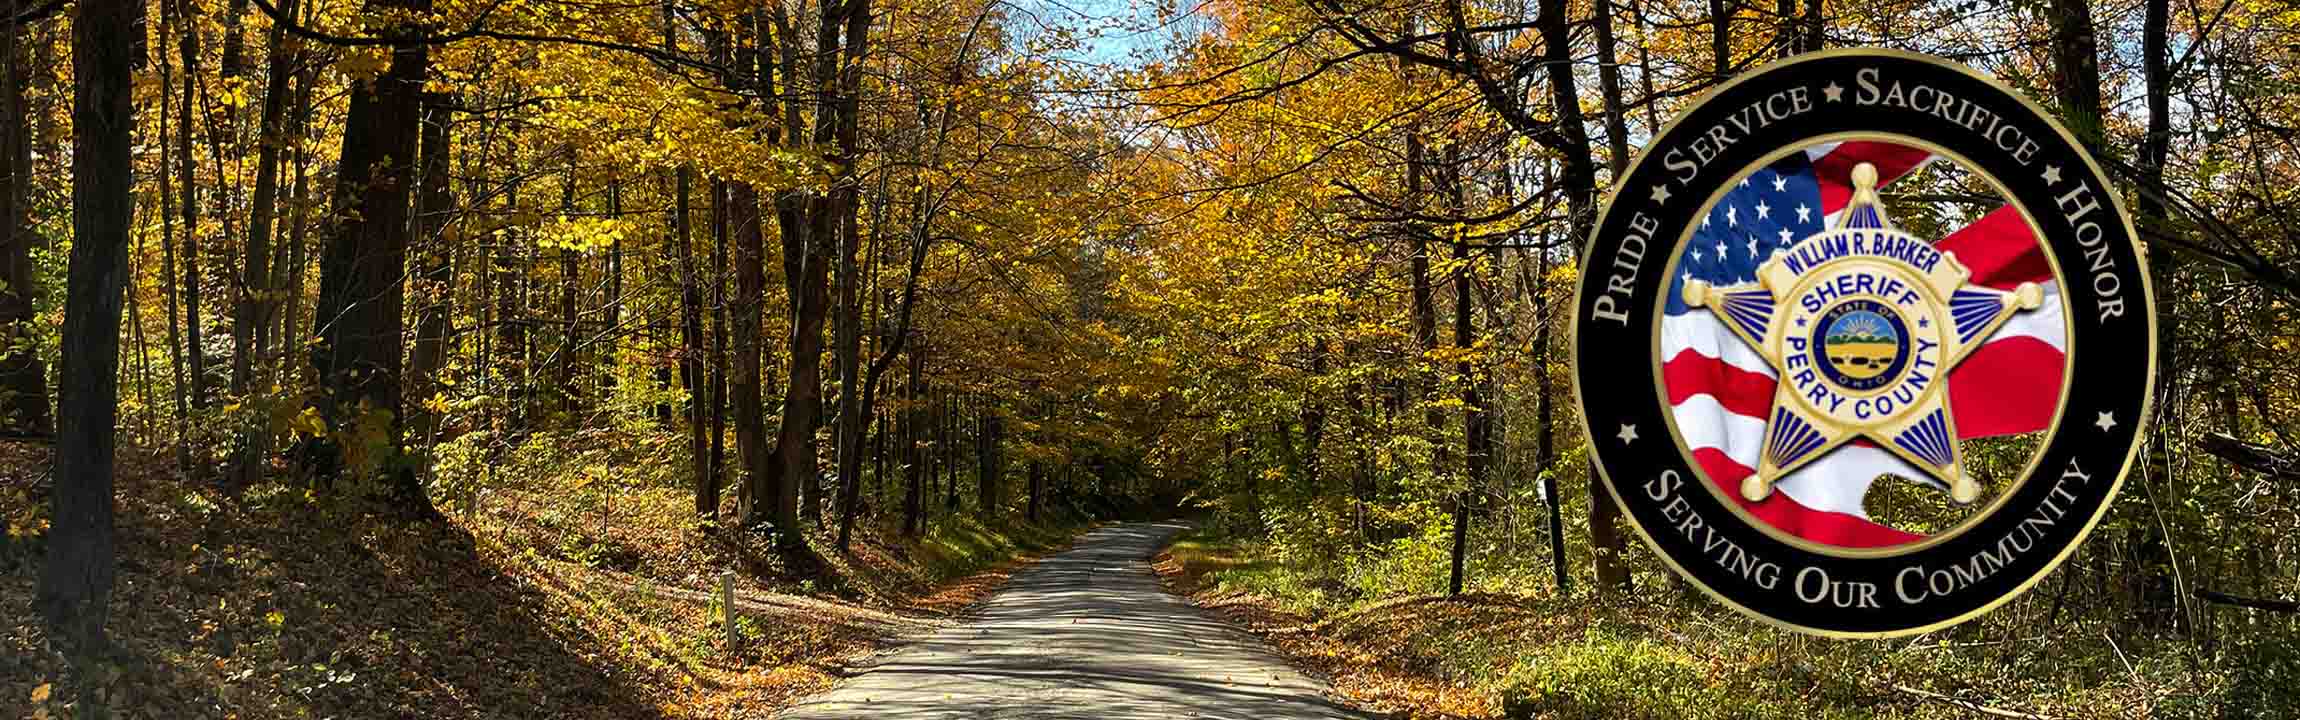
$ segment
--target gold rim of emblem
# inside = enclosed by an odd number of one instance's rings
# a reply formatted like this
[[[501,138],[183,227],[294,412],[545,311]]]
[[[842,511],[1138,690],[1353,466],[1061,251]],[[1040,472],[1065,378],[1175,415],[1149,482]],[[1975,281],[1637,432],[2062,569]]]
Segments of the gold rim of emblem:
[[[1976,505],[1958,504],[1969,512],[1949,528],[1909,543],[1875,548],[1861,548],[1831,545],[1791,535],[1752,514],[1710,478],[1697,461],[1688,463],[1696,479],[1733,515],[1771,538],[1816,554],[1848,558],[1887,558],[1913,554],[1958,537],[1994,513],[2034,474],[2065,412],[2073,382],[2076,352],[2074,345],[2064,350],[2061,385],[2056,396],[2054,414],[2017,474]],[[1777,150],[1737,170],[1732,177],[1741,177],[1815,144],[1849,141],[1881,141],[1916,147],[1950,161],[1983,180],[2017,211],[2033,237],[2040,227],[2027,207],[2011,194],[1999,180],[1962,155],[1925,140],[1904,135],[1875,132],[1847,132],[1814,136],[1798,145]],[[1666,256],[1664,279],[1675,277],[1685,248],[1695,229],[1689,225],[1678,237]],[[1663,411],[1662,418],[1676,450],[1689,459],[1693,454],[1673,413]],[[1661,366],[1665,359],[1656,354],[1652,361],[1656,400],[1667,406],[1667,388],[1662,384]],[[1944,372],[1939,382],[1926,389],[1925,394],[1940,393],[1953,430],[1953,408],[1946,399],[1948,373]],[[1696,208],[1709,208],[1733,188],[1730,182],[1716,189]],[[2049,251],[2045,254],[2055,282],[2065,286],[2058,258]],[[1662,329],[1662,313],[1654,314],[1650,341],[1658,348]],[[2063,338],[2073,337],[2074,329],[2063,298],[2062,314]],[[1937,302],[1930,287],[1918,290]],[[1931,484],[1927,478],[1906,478],[1915,482]]]
[[[2142,400],[2130,443],[2111,480],[2104,500],[2075,536],[2040,569],[2007,592],[1958,615],[1919,626],[1873,631],[1845,631],[1799,625],[1755,610],[1719,592],[1680,565],[1635,518],[1603,462],[1592,463],[1610,499],[1628,520],[1627,525],[1672,572],[1711,598],[1741,614],[1769,626],[1800,633],[1838,639],[1888,638],[1920,634],[1953,626],[1993,610],[2028,591],[2070,557],[2108,513],[2114,497],[2119,494],[2142,445],[2156,400],[2152,381],[2141,388]],[[1995,79],[1962,65],[1920,53],[1886,48],[1841,48],[1814,52],[1778,60],[1728,80],[1705,93],[1694,103],[1696,107],[1742,84],[1790,66],[1820,60],[1844,57],[1887,57],[1916,62],[1964,75],[1992,87],[2031,113],[2065,143],[2094,179],[2108,176],[2082,144],[2043,108]],[[2134,242],[2135,267],[2144,307],[2152,314],[2155,306],[2148,257],[2121,196],[2111,188],[2102,188],[2105,203],[2114,210],[2127,239]],[[1582,240],[1582,257],[1588,258],[1619,196],[1628,186],[1618,182],[1607,191],[1590,236]],[[1596,448],[1600,443],[1588,420],[1579,370],[1571,374],[1576,410],[1583,413],[1580,432],[1587,447]],[[2146,377],[2154,378],[2158,368],[2157,346],[2159,329],[2152,315],[2146,324],[2148,332]],[[2016,487],[2008,485],[1976,518],[1992,515]],[[1670,136],[1690,113],[1679,113],[1650,138]],[[1577,362],[1580,352],[1579,312],[1569,318],[1574,327],[1571,351]],[[2063,392],[2052,426],[2056,429],[2066,406],[2069,377],[2065,372]],[[1621,177],[1633,177],[1648,158],[1641,150]],[[1573,308],[1582,307],[1584,283],[1576,282]],[[1736,503],[1721,498],[1721,505],[1750,521]],[[2073,346],[2065,349],[2067,367],[2073,367],[2078,349]],[[1662,412],[1674,438],[1679,438],[1672,413]],[[2047,251],[2056,279],[2060,277],[2059,259]],[[1771,531],[1765,523],[1749,522],[1762,532]],[[2023,206],[2024,221],[2037,228]],[[1697,474],[1701,469],[1688,458],[1687,465]],[[2025,484],[2031,471],[2015,482]],[[2043,444],[2049,445],[2053,432],[2048,434]],[[1671,271],[1677,258],[1670,257]],[[1704,485],[1715,486],[1702,476]],[[1901,547],[1924,545],[1922,541]],[[1681,439],[1678,449],[1684,455]]]

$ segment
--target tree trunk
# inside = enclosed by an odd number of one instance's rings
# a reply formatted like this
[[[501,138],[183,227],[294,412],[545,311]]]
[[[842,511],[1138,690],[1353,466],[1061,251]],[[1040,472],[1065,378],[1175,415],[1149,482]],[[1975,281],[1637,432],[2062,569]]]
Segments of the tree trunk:
[[[883,411],[872,414],[869,419],[872,426],[870,431],[872,494],[870,506],[875,513],[883,513],[888,501],[888,476],[891,445],[890,435],[893,430],[893,420]]]
[[[1463,488],[1456,497],[1449,579],[1449,595],[1460,595],[1466,579],[1466,556],[1472,512],[1483,492],[1490,449],[1487,445],[1489,416],[1483,400],[1476,368],[1468,356],[1464,355],[1457,361],[1454,371],[1460,377],[1464,436],[1464,465]],[[1477,346],[1473,322],[1474,304],[1472,289],[1474,274],[1468,243],[1457,239],[1452,245],[1454,266],[1452,281],[1455,290],[1454,315],[1455,351],[1465,353]],[[1448,145],[1445,174],[1450,212],[1458,216],[1466,211],[1459,145]]]
[[[1801,51],[1804,30],[1797,16],[1798,0],[1775,0],[1775,44],[1778,57],[1783,58],[1792,57]]]
[[[190,473],[188,383],[186,375],[184,345],[181,338],[180,289],[182,282],[177,252],[175,198],[172,176],[167,169],[171,164],[170,126],[172,111],[173,64],[164,48],[153,52],[159,63],[161,112],[159,119],[160,168],[156,173],[160,182],[160,213],[163,237],[161,290],[167,323],[167,339],[172,385],[175,436],[173,446],[174,463],[177,472]],[[177,2],[161,2],[162,16],[160,37],[165,38],[175,30]],[[188,238],[191,228],[184,228],[183,232]]]
[[[195,157],[192,151],[194,101],[199,72],[198,5],[187,0],[176,0],[179,7],[179,53],[183,80],[177,118],[178,132],[176,149],[179,166],[179,207],[183,228],[181,292],[185,326],[185,343],[189,402],[193,408],[205,408],[208,404],[205,355],[202,337],[201,289],[202,281],[199,218],[199,201]]]
[[[712,186],[714,248],[712,262],[712,360],[708,465],[709,482],[716,487],[726,480],[725,437],[727,418],[729,362],[727,283],[728,253],[728,193],[725,182],[714,180]],[[747,483],[738,483],[737,520],[748,522],[763,498]]]
[[[1481,492],[1482,480],[1485,473],[1485,459],[1482,451],[1472,449],[1465,453],[1465,486],[1456,496],[1451,532],[1452,536],[1448,589],[1448,595],[1459,595],[1463,590],[1466,577],[1466,557],[1471,512],[1477,493]],[[1476,403],[1481,402],[1472,382],[1466,380],[1462,395],[1465,403],[1464,414],[1465,434],[1482,434],[1483,419],[1477,416],[1481,411]],[[1472,440],[1464,443],[1471,446],[1478,445],[1478,441]]]
[[[273,272],[271,267],[273,219],[278,196],[279,132],[287,109],[293,52],[286,47],[284,26],[274,24],[267,39],[268,71],[259,134],[255,183],[241,284],[234,315],[235,353],[233,371],[236,392],[246,395],[254,384],[254,362],[267,350],[271,300],[268,293]],[[238,488],[251,485],[258,479],[263,459],[270,454],[269,430],[262,418],[244,424],[238,443],[241,450],[235,464]],[[237,19],[226,47],[227,69],[236,71],[238,50]],[[282,0],[279,7],[283,15],[294,17],[298,0]],[[244,10],[246,0],[237,0],[232,4]]]
[[[558,249],[560,292],[558,323],[561,333],[559,348],[556,354],[556,381],[552,392],[557,396],[559,409],[571,426],[579,425],[580,395],[576,381],[581,336],[578,312],[578,288],[581,278],[579,262],[580,251],[573,247],[563,245]],[[575,198],[579,172],[578,155],[572,147],[567,152],[567,167],[561,190],[560,212],[563,220],[571,220],[576,216]]]
[[[703,342],[702,337],[700,281],[694,255],[691,209],[693,174],[691,166],[681,165],[676,172],[673,222],[681,283],[681,333],[680,370],[688,392],[686,408],[690,457],[693,466],[694,508],[698,518],[716,520],[720,490],[718,479],[710,472],[707,400],[709,395],[702,371]]]
[[[2182,258],[2170,243],[2156,243],[2148,259],[2151,278],[2158,299],[2154,310],[2159,326],[2156,349],[2160,371],[2157,378],[2155,427],[2162,429],[2151,439],[2146,482],[2157,490],[2144,494],[2155,504],[2157,492],[2176,493],[2179,487],[2170,473],[2175,463],[2173,447],[2183,446],[2189,423],[2181,422],[2184,369],[2178,351],[2181,300],[2187,295],[2180,286],[2179,270]],[[2169,158],[2170,125],[2169,0],[2146,0],[2143,39],[2143,76],[2148,119],[2137,165],[2143,186],[2162,186]],[[2167,550],[2157,563],[2144,568],[2155,591],[2147,598],[2152,610],[2171,605],[2185,606],[2192,593],[2180,586],[2179,560]],[[2139,224],[2145,235],[2169,236],[2178,234],[2157,194],[2138,192]],[[2193,628],[2189,614],[2176,615],[2180,628]],[[2144,524],[2153,539],[2162,534],[2161,525]],[[2169,596],[2162,589],[2171,588]]]
[[[861,309],[859,299],[858,244],[859,178],[854,175],[859,139],[859,98],[863,60],[871,18],[868,0],[845,0],[845,58],[839,84],[838,153],[835,158],[841,170],[841,183],[835,191],[839,210],[838,268],[840,290],[837,359],[840,387],[837,456],[837,474],[840,484],[840,522],[837,543],[841,552],[847,551],[859,495],[864,411],[860,373]]]
[[[1032,523],[1037,523],[1040,518],[1040,511],[1044,489],[1044,477],[1043,462],[1033,459],[1029,467],[1029,495],[1026,514],[1026,519]]]
[[[1436,348],[1437,336],[1428,242],[1424,228],[1409,219],[1400,228],[1410,241],[1409,273],[1410,277],[1410,317],[1416,346],[1425,355]],[[1405,148],[1406,195],[1402,203],[1409,212],[1420,212],[1423,195],[1425,152],[1419,123],[1406,127]],[[1425,432],[1433,433],[1444,424],[1442,412],[1432,406],[1427,411]],[[1402,59],[1398,64],[1401,78],[1409,88],[1414,84],[1414,66]],[[1404,35],[1413,36],[1417,31],[1416,21],[1409,16],[1404,23]],[[1415,363],[1415,374],[1427,378],[1424,359]],[[1417,393],[1415,400],[1428,400]],[[1432,466],[1444,465],[1441,459]]]
[[[820,527],[823,502],[820,471],[816,463],[814,432],[823,419],[820,356],[824,343],[823,332],[830,308],[828,279],[844,213],[841,203],[845,183],[850,182],[852,159],[842,146],[830,159],[836,167],[833,188],[809,193],[807,216],[809,222],[806,300],[793,326],[798,330],[793,354],[804,348],[805,397],[796,399],[801,411],[795,437],[804,449],[790,456],[804,463],[784,466],[786,477],[799,486],[786,491],[798,493],[805,518]],[[845,12],[860,3],[851,1],[820,0],[812,79],[817,111],[813,128],[813,146],[819,149],[832,147],[840,140],[843,112],[839,87]],[[793,383],[800,382],[801,358],[793,356]]]
[[[502,233],[494,260],[498,297],[497,322],[499,329],[498,363],[506,367],[500,395],[507,419],[506,430],[512,436],[523,436],[528,430],[527,396],[529,365],[529,330],[525,301],[525,289],[533,268],[526,263],[521,233],[512,230]],[[515,170],[504,193],[507,210],[518,213],[520,183]]]
[[[427,447],[436,442],[441,420],[440,413],[430,407],[430,401],[442,387],[436,379],[445,363],[450,321],[453,276],[448,244],[442,234],[448,219],[454,212],[454,200],[450,184],[450,116],[452,111],[443,97],[432,96],[425,102],[419,146],[421,175],[418,184],[416,219],[421,250],[416,298],[419,305],[415,342],[407,377],[415,404],[411,414],[414,441]]]
[[[1538,259],[1536,277],[1541,278],[1541,284],[1533,287],[1537,294],[1534,344],[1532,352],[1535,369],[1537,440],[1534,466],[1539,478],[1541,495],[1546,507],[1548,539],[1554,580],[1560,598],[1570,595],[1570,576],[1565,556],[1561,512],[1562,501],[1556,480],[1554,441],[1555,434],[1553,393],[1549,392],[1553,321],[1551,295],[1547,280],[1549,269],[1548,235],[1545,230],[1541,249],[1536,251]]]
[[[1375,539],[1369,511],[1373,499],[1374,473],[1375,465],[1367,450],[1368,438],[1376,437],[1376,420],[1371,414],[1376,410],[1365,401],[1365,396],[1371,391],[1365,383],[1352,383],[1348,390],[1348,405],[1352,428],[1357,438],[1350,444],[1354,461],[1351,474],[1352,528],[1360,542],[1370,543]],[[1345,349],[1345,362],[1355,353]]]
[[[1623,100],[1619,72],[1619,57],[1616,46],[1612,0],[1593,0],[1593,18],[1598,49],[1600,89],[1603,96],[1608,148],[1608,167],[1615,182],[1620,180],[1630,160],[1625,104]]]
[[[51,423],[44,365],[36,352],[35,302],[30,249],[38,240],[31,222],[28,198],[34,179],[31,156],[31,114],[26,107],[28,43],[23,42],[24,23],[10,22],[0,32],[0,435],[25,436],[49,436]],[[23,3],[10,2],[11,9]]]
[[[1708,0],[1708,6],[1711,16],[1711,29],[1710,42],[1713,65],[1713,79],[1720,82],[1731,73],[1731,50],[1730,27],[1732,16],[1736,12],[1738,0]]]
[[[2104,147],[2105,138],[2103,126],[2097,39],[2089,1],[2084,0],[2052,0],[2049,12],[2051,31],[2050,47],[2053,64],[2055,94],[2063,120],[2078,140],[2097,155]]]
[[[1570,61],[1570,42],[1566,20],[1567,4],[1564,0],[1542,0],[1540,29],[1544,42],[1553,106],[1561,109],[1558,125],[1567,147],[1563,151],[1561,178],[1570,215],[1569,237],[1584,238],[1595,221],[1595,172],[1590,161],[1578,94]],[[1593,466],[1588,474],[1591,509],[1590,533],[1599,587],[1628,587],[1628,569],[1620,561],[1621,537],[1616,524],[1619,513],[1602,487],[1602,481]],[[1722,15],[1715,22],[1721,32],[1726,21]]]
[[[1425,358],[1416,363],[1417,373],[1428,379],[1429,375],[1424,364],[1428,353],[1436,349],[1438,336],[1436,328],[1433,284],[1430,277],[1430,250],[1427,230],[1416,223],[1408,222],[1403,229],[1412,242],[1409,268],[1411,287],[1411,315],[1414,337]],[[1425,152],[1420,135],[1416,132],[1407,137],[1407,208],[1418,211],[1422,189],[1422,171]],[[1443,412],[1434,405],[1426,409],[1426,432],[1434,433],[1444,425]],[[1442,469],[1445,462],[1443,444],[1439,442],[1432,468]],[[1420,392],[1434,392],[1434,388],[1427,388]],[[1416,398],[1427,401],[1428,396]]]
[[[840,390],[838,401],[836,460],[840,516],[837,544],[842,553],[848,549],[859,495],[863,424],[861,413],[860,333],[861,315],[857,284],[859,277],[856,259],[857,231],[851,214],[842,221],[838,251],[839,319],[836,334],[835,360]]]
[[[308,67],[296,77],[295,108],[290,114],[288,136],[296,139],[296,148],[292,156],[295,175],[290,191],[291,207],[285,262],[282,269],[285,306],[281,311],[280,336],[283,353],[292,353],[302,345],[302,311],[308,253],[307,233],[309,229],[309,155],[306,135],[311,111],[311,87],[316,81],[316,68]],[[301,363],[286,363],[291,368],[300,367]]]
[[[1321,496],[1325,494],[1323,483],[1322,446],[1325,435],[1327,415],[1323,393],[1313,391],[1305,394],[1300,420],[1303,428],[1304,444],[1302,455],[1303,481],[1311,491]],[[1311,366],[1310,377],[1313,384],[1323,384],[1330,368],[1326,342],[1321,338],[1312,340],[1310,351]]]
[[[141,33],[121,32],[122,28],[143,28],[144,3],[139,0],[79,0],[74,19],[73,243],[67,273],[67,311],[62,332],[58,425],[52,515],[36,603],[55,636],[78,650],[93,651],[105,647],[105,622],[115,570],[113,479],[120,319],[125,281],[124,262],[134,214],[133,75],[139,65]]]
[[[612,237],[605,262],[605,330],[602,334],[601,348],[596,354],[601,360],[595,395],[601,402],[610,399],[617,382],[617,371],[619,363],[619,339],[622,333],[623,287],[623,239],[620,234]],[[605,188],[605,217],[618,219],[622,218],[621,181],[619,177],[610,177]]]
[[[784,387],[771,476],[758,478],[751,489],[771,504],[760,512],[771,512],[778,526],[798,527],[798,488],[814,471],[813,425],[814,391],[799,388],[801,371],[817,367],[807,375],[811,386],[819,380],[819,332],[812,352],[801,354],[805,336],[801,322],[814,296],[812,278],[823,274],[811,234],[805,193],[797,189],[780,189],[773,198],[781,243],[789,331],[784,339],[790,367]],[[782,121],[774,130],[777,141],[788,147],[802,147],[803,124],[799,86],[798,41],[792,17],[783,2],[769,5],[779,41],[776,46],[781,85],[772,96],[781,97]]]
[[[2138,165],[2144,185],[2154,186],[2162,183],[2169,154],[2170,127],[2169,16],[2169,0],[2146,0],[2143,36],[2143,78],[2148,112],[2147,133],[2142,142]],[[2164,205],[2155,193],[2136,193],[2142,226],[2161,232],[2170,232],[2164,225],[2166,218]],[[2152,258],[2152,265],[2172,260],[2170,252]]]
[[[243,239],[234,237],[237,214],[239,186],[235,179],[225,177],[226,163],[244,163],[239,127],[242,105],[228,105],[210,116],[211,151],[217,155],[219,190],[213,198],[228,255],[235,251],[241,254],[238,270],[241,274],[231,291],[232,341],[231,391],[236,402],[244,402],[253,384],[255,291],[261,282],[249,282],[259,268],[268,272],[268,253],[260,260],[252,252],[265,243],[251,234]],[[231,89],[245,74],[243,19],[247,13],[247,0],[230,0],[225,7],[219,85]],[[257,462],[265,452],[258,447],[255,429],[243,426],[241,436],[235,440],[240,452],[233,468],[239,476],[232,481],[243,486],[257,475]],[[234,241],[240,241],[238,248],[231,248]]]
[[[942,435],[937,445],[942,455],[942,463],[944,474],[945,511],[954,515],[959,508],[960,501],[957,486],[957,450],[956,445],[959,417],[955,400],[947,390],[940,400],[938,412],[938,430]]]
[[[1806,7],[1804,19],[1805,40],[1801,49],[1805,52],[1815,52],[1825,48],[1825,31],[1824,0],[1806,0]]]
[[[921,427],[926,414],[923,408],[926,388],[921,378],[924,356],[923,350],[914,350],[910,355],[909,370],[903,424],[903,453],[906,481],[903,531],[906,536],[917,537],[923,527],[924,498],[924,486],[928,457],[921,447]]]
[[[979,402],[977,413],[978,476],[977,481],[978,511],[985,522],[997,520],[1002,509],[1002,471],[999,454],[1003,430],[1003,420],[995,406],[986,399]]]
[[[1426,403],[1434,398],[1436,390],[1433,369],[1428,366],[1428,353],[1436,349],[1438,336],[1431,271],[1428,230],[1418,222],[1407,220],[1400,229],[1410,240],[1409,270],[1411,287],[1411,320],[1414,337],[1424,356],[1415,363],[1415,373],[1427,387],[1416,389],[1414,400]],[[1427,153],[1418,122],[1407,127],[1405,155],[1406,169],[1406,195],[1403,204],[1409,212],[1418,212],[1422,209]],[[1432,470],[1440,473],[1448,463],[1446,446],[1437,436],[1445,421],[1444,412],[1431,402],[1425,409],[1425,433],[1433,445]],[[1400,61],[1400,75],[1408,87],[1414,84],[1413,65]],[[1410,17],[1405,22],[1406,34],[1410,36],[1416,32],[1416,22]]]
[[[737,294],[729,309],[730,339],[734,352],[730,389],[738,455],[742,466],[741,476],[754,497],[769,497],[773,470],[765,435],[762,374],[762,312],[764,304],[764,243],[757,193],[748,182],[730,182],[728,196],[729,219],[735,242],[734,270]],[[775,517],[776,532],[789,533],[796,529],[783,518]],[[754,504],[744,522],[756,523],[764,519],[755,515],[760,507]]]
[[[412,469],[399,457],[403,415],[401,401],[403,275],[409,230],[409,196],[417,147],[421,93],[428,74],[428,45],[411,43],[394,46],[389,70],[370,85],[355,86],[350,99],[334,197],[339,224],[323,255],[320,300],[313,320],[320,342],[313,354],[315,373],[323,390],[320,409],[332,433],[316,459],[323,474],[344,470],[346,444],[363,423],[380,423],[384,447],[365,450],[382,452],[382,458],[367,458],[363,472],[384,461],[387,487],[399,509],[419,518],[437,516]],[[371,0],[370,9],[424,14],[430,10],[430,0]]]
[[[127,319],[133,349],[130,353],[137,377],[139,402],[143,405],[143,431],[138,443],[147,447],[156,447],[161,436],[158,430],[156,408],[160,407],[154,400],[148,339],[139,293],[125,292]],[[135,238],[135,247],[129,254],[126,285],[135,286],[141,279],[141,267],[147,256],[146,235],[138,234]]]

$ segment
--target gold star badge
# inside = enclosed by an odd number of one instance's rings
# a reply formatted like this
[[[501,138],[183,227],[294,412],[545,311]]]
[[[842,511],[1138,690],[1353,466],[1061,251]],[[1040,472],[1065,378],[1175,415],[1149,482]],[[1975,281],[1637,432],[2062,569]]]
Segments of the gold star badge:
[[[1757,268],[1756,283],[1714,287],[1695,279],[1683,287],[1686,304],[1708,309],[1773,367],[1779,379],[1756,472],[1741,483],[1741,495],[1754,502],[1769,495],[1776,480],[1851,440],[1865,437],[1910,462],[1947,487],[1953,500],[1967,504],[1979,498],[1979,483],[1964,473],[1945,387],[1946,374],[2017,312],[2036,309],[2044,302],[2039,285],[2026,282],[2010,293],[1968,283],[1971,273],[1952,255],[1892,226],[1877,195],[1875,166],[1863,162],[1852,171],[1854,194],[1836,225],[1776,253]]]

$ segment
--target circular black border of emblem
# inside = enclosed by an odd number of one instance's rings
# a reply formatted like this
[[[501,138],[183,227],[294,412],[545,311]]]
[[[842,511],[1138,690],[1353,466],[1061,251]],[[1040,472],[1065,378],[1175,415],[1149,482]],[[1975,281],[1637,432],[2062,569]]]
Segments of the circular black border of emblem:
[[[1607,488],[1638,534],[1679,574],[1734,609],[1779,627],[1830,637],[1888,637],[1933,631],[1977,616],[2026,591],[2070,554],[2106,512],[2139,448],[2151,398],[2157,332],[2147,266],[2114,185],[2069,133],[2029,101],[1965,66],[1913,52],[1844,48],[1774,62],[1714,90],[1654,137],[1614,188],[1586,248],[1574,306],[1574,383],[1583,429]],[[1880,556],[1843,556],[1798,547],[1751,526],[1718,494],[1698,486],[1707,482],[1673,432],[1658,371],[1656,355],[1656,328],[1672,258],[1713,192],[1780,149],[1843,135],[1902,136],[1937,145],[1991,175],[2030,216],[2058,270],[2068,327],[2068,390],[2029,476],[1996,487],[2010,496],[1961,532],[1909,553]],[[1873,69],[1881,87],[1925,85],[1984,108],[2041,146],[2025,163],[1975,131],[1933,113],[1880,103],[1862,106],[1858,73]],[[1802,87],[1813,109],[1746,131],[1686,177],[1661,157],[1730,122],[1729,116],[1780,92]],[[1907,603],[1896,593],[1895,576],[1919,567],[1912,588],[1951,566],[1989,571],[1953,591]],[[1843,607],[1798,598],[1818,585],[1816,571],[1833,583],[1870,583],[1877,607]],[[1771,577],[1717,561],[1719,538],[1777,569]],[[2099,206],[2078,223],[2066,217],[2058,200],[2082,183]],[[1626,322],[1598,318],[1594,311],[1601,300],[1628,314]],[[2102,234],[2088,247],[2076,235],[2085,220],[2097,225]],[[2122,299],[2122,316],[2099,318],[2103,301]],[[2000,547],[2016,537],[2028,538],[2025,551],[2007,552]],[[1841,101],[1826,101],[1823,87],[1833,83],[1843,88]],[[1613,430],[1631,423],[1640,434],[1625,442]],[[1690,513],[1704,521],[1688,535],[1680,519]],[[1633,224],[1652,238],[1633,245]],[[2046,167],[2058,166],[2058,182],[2047,182]],[[2111,275],[2119,287],[2103,296]],[[2088,480],[2065,475],[2073,467]],[[2049,526],[2029,521],[2053,516]],[[1674,473],[1674,491],[1662,479]]]

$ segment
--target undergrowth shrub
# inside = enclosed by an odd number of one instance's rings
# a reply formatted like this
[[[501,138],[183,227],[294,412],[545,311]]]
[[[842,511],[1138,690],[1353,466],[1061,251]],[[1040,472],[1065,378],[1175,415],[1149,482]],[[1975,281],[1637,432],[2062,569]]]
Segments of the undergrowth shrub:
[[[1611,720],[1617,718],[1660,720],[1761,720],[1818,717],[1810,713],[1772,704],[1762,694],[1743,692],[1716,677],[1694,656],[1678,647],[1645,638],[1627,637],[1603,630],[1589,630],[1579,643],[1561,643],[1520,661],[1504,679],[1501,695],[1505,715],[1510,718],[1540,718],[1560,720]]]
[[[1438,593],[1445,591],[1450,565],[1451,539],[1444,524],[1424,524],[1418,533],[1395,539],[1350,557],[1345,582],[1360,595],[1375,599]]]
[[[1722,718],[1715,699],[1692,656],[1647,639],[1627,638],[1592,630],[1579,643],[1565,644],[1520,663],[1505,681],[1502,697],[1506,714],[1512,718],[1556,718],[1560,720],[1596,720],[1623,717],[1654,718]]]
[[[2233,668],[2219,705],[2217,717],[2232,720],[2239,718],[2300,718],[2300,694],[2294,691],[2300,687],[2300,648],[2289,635],[2281,633],[2265,633],[2228,650]],[[2196,713],[2195,717],[2211,717],[2203,713]],[[2210,703],[2198,703],[2200,709]]]

